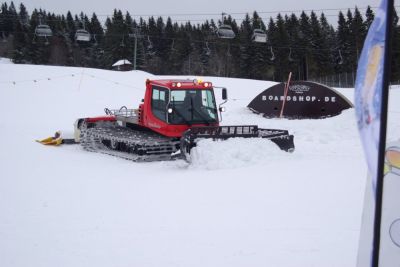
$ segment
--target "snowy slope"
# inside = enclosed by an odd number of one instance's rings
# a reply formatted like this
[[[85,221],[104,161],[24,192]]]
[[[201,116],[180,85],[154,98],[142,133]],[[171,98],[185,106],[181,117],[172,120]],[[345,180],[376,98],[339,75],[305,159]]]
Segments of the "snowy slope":
[[[119,72],[82,68],[0,64],[0,147],[0,266],[252,266],[355,266],[366,171],[352,109],[339,116],[324,120],[290,120],[266,119],[251,112],[245,107],[255,96],[274,83],[252,80],[205,77],[216,85],[228,87],[229,100],[222,124],[256,124],[263,127],[288,129],[295,137],[296,152],[287,154],[265,140],[237,139],[214,143],[202,141],[196,151],[192,166],[182,161],[146,163],[136,163],[104,155],[83,151],[79,146],[45,147],[33,141],[51,135],[59,129],[67,136],[72,134],[75,118],[103,114],[103,108],[137,107],[143,97],[145,79],[158,77],[141,71]],[[398,138],[400,127],[400,109],[394,104],[400,100],[400,90],[394,89],[391,94],[389,138]],[[352,101],[353,89],[340,89]],[[215,94],[219,97],[221,93],[218,89]]]

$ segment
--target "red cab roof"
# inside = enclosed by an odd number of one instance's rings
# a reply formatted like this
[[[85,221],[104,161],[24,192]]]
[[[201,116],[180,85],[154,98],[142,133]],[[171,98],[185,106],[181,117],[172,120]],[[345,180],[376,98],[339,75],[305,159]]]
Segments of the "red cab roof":
[[[211,82],[194,79],[195,80],[183,79],[169,79],[151,80],[147,79],[146,83],[159,86],[166,87],[172,89],[200,89],[209,88],[213,87]]]

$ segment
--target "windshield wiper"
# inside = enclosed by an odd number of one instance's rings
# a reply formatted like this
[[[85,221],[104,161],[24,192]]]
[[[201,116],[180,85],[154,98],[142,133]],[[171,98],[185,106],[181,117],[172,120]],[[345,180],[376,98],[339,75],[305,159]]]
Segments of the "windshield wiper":
[[[172,112],[177,113],[175,114],[179,115],[186,124],[190,126],[192,125],[191,122],[190,122],[187,120],[186,119],[178,110],[179,109],[175,109],[175,100],[173,96],[172,97]]]
[[[186,120],[186,119],[183,114],[179,112],[177,108],[176,110],[173,106],[173,109],[172,109],[174,113],[177,113],[175,114],[179,115],[179,117],[183,119],[183,120],[187,125],[191,126],[192,124],[190,121]]]
[[[203,114],[195,108],[194,108],[193,104],[193,100],[191,98],[191,107],[192,121],[193,119],[193,109],[197,114],[198,116],[202,118],[205,124],[210,125],[210,123],[207,118],[203,116]]]
[[[202,118],[205,124],[210,125],[210,123],[206,117],[205,118],[203,114],[201,114],[201,112],[194,108],[193,109],[198,115],[198,116]]]

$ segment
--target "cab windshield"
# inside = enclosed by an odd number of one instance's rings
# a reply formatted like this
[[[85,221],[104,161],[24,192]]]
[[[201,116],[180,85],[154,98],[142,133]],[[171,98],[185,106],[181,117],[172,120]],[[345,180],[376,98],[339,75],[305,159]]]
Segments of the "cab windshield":
[[[173,124],[197,124],[195,123],[204,124],[208,124],[217,122],[217,111],[214,96],[212,90],[202,89],[196,89],[190,90],[171,90],[168,108],[168,123]]]

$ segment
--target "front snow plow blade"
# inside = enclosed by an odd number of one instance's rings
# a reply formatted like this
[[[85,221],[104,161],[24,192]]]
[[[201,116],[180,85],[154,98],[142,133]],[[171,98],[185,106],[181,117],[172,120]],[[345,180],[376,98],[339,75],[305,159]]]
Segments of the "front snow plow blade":
[[[61,137],[61,132],[59,131],[57,131],[54,136],[45,138],[45,139],[40,140],[36,140],[36,142],[38,142],[44,145],[57,146],[61,145],[62,144],[76,144],[76,143],[75,139],[66,139]]]
[[[63,143],[63,139],[59,137],[60,138],[49,137],[41,140],[35,140],[38,142],[44,145],[52,145],[57,146],[62,144]]]
[[[217,126],[193,127],[185,132],[182,137],[180,147],[181,151],[186,159],[187,161],[190,156],[190,150],[196,146],[196,140],[204,138],[220,139],[224,140],[224,139],[241,137],[244,138],[265,138],[270,140],[276,144],[282,150],[289,152],[293,152],[295,148],[294,143],[294,136],[289,134],[288,130],[272,129],[265,129],[259,128],[255,125],[247,125],[243,126]]]

